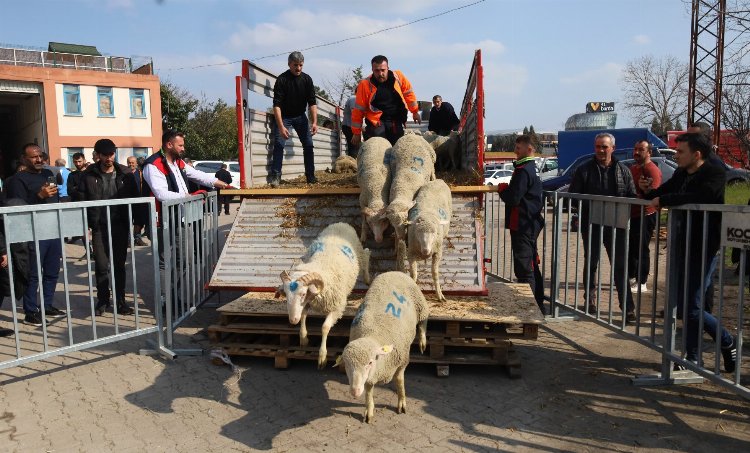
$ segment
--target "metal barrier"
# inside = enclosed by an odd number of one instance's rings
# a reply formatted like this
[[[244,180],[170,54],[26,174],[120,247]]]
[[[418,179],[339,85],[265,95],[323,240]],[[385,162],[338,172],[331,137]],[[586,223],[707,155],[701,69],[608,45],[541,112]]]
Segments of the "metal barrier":
[[[3,222],[7,255],[7,271],[9,276],[13,337],[0,338],[0,370],[51,357],[115,342],[127,338],[159,332],[162,324],[160,313],[154,302],[159,300],[160,284],[158,277],[157,241],[154,237],[150,248],[135,248],[131,231],[134,207],[147,208],[153,225],[156,218],[155,203],[151,198],[131,198],[131,199],[15,206],[0,208],[0,218]],[[130,266],[125,265],[126,301],[133,301],[134,315],[118,315],[118,303],[113,303],[113,315],[96,316],[95,277],[92,267],[91,244],[87,212],[91,208],[104,210],[107,220],[107,239],[112,237],[113,225],[110,218],[114,209],[127,210],[128,224],[117,231],[127,231]],[[25,270],[31,271],[30,262],[36,271],[38,282],[34,297],[41,312],[41,327],[26,325],[20,318],[18,301],[24,296],[16,293],[15,281],[24,278]],[[118,288],[112,240],[106,240],[107,261],[112,299],[118,302],[117,296],[123,288]],[[140,295],[138,288],[148,285],[153,278],[153,293]],[[65,238],[82,237],[83,247],[66,243]],[[58,310],[63,307],[64,315],[52,317],[51,306]],[[44,280],[55,289],[51,295],[44,287]],[[52,298],[53,305],[45,307],[45,296]],[[49,260],[42,266],[41,253]],[[70,256],[79,249],[83,256]],[[60,258],[56,258],[59,246]],[[24,256],[30,259],[24,264]],[[52,264],[59,259],[59,265]]]
[[[661,375],[633,379],[635,385],[646,385],[702,382],[704,377],[750,399],[750,389],[742,384],[742,338],[745,306],[747,251],[750,246],[750,207],[730,205],[684,205],[647,216],[646,207],[649,202],[644,200],[554,192],[545,193],[544,213],[545,227],[539,237],[541,268],[551,315],[548,320],[562,319],[571,314],[588,317],[594,322],[660,352],[662,356]],[[687,358],[689,331],[677,321],[678,313],[688,313],[688,291],[700,295],[700,309],[711,307],[711,285],[718,288],[712,316],[699,309],[690,323],[702,333],[706,324],[733,328],[737,351],[736,367],[729,379],[721,374],[722,350],[719,340],[709,346],[702,334],[697,337],[697,356],[694,362]],[[497,193],[488,193],[484,203],[485,252],[489,274],[506,281],[512,281],[514,275],[509,233],[504,229],[504,205]],[[722,217],[721,246],[716,257],[708,256],[708,211]],[[735,282],[724,270],[727,246],[741,249],[738,269],[740,276]],[[702,277],[719,262],[717,282]],[[692,233],[696,215],[702,228],[699,237]],[[603,258],[602,247],[609,256],[608,263]],[[698,276],[692,280],[681,276],[692,274]],[[632,311],[632,319],[628,320],[627,312]]]
[[[161,225],[158,229],[161,246],[159,250],[159,265],[162,270],[162,287],[164,291],[160,298],[160,311],[164,312],[165,322],[158,349],[163,353],[171,355],[190,355],[203,353],[198,350],[174,350],[173,333],[176,328],[189,317],[211,296],[206,287],[218,260],[219,254],[218,225],[218,192],[210,192],[205,195],[198,195],[162,202],[161,209]]]

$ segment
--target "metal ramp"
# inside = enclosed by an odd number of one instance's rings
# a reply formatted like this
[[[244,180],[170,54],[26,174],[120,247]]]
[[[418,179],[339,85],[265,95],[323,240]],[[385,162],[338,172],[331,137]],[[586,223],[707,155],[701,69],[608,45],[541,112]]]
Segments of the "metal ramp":
[[[282,195],[280,190],[272,191],[257,190],[237,191],[252,197],[244,198],[208,287],[214,290],[274,291],[280,283],[279,274],[299,261],[309,245],[323,228],[332,223],[345,222],[351,225],[359,232],[361,221],[358,189],[326,190],[324,194],[301,190],[283,189],[289,192]],[[482,242],[481,194],[463,191],[453,193],[453,214],[449,236],[444,242],[441,269],[441,285],[444,293],[458,295],[485,294]],[[394,243],[389,231],[381,245],[369,239],[365,246],[371,250],[371,273],[373,277],[380,273],[396,269]],[[429,261],[420,264],[419,283],[425,292],[433,292]],[[368,287],[360,280],[354,290],[364,291]],[[264,196],[263,192],[277,194]]]

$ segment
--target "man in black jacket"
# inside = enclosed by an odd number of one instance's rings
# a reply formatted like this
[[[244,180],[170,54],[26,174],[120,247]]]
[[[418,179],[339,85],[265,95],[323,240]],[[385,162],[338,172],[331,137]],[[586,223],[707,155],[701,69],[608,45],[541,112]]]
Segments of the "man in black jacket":
[[[42,313],[38,297],[39,276],[37,270],[40,266],[42,273],[41,277],[45,317],[65,315],[64,311],[53,306],[54,294],[59,274],[62,253],[61,242],[57,239],[40,239],[38,243],[38,250],[34,242],[29,242],[29,284],[23,298],[25,316],[24,323],[36,326],[43,326]],[[23,200],[26,204],[33,205],[59,202],[58,191],[55,178],[52,172],[43,168],[42,148],[32,142],[23,147],[21,158],[25,170],[17,173],[8,180],[5,187],[7,199],[15,198]],[[39,266],[36,265],[39,258]]]
[[[10,244],[10,254],[6,248],[5,231],[3,220],[0,218],[0,305],[5,297],[11,297],[11,284],[16,299],[20,299],[27,290],[29,274],[28,247],[24,242]],[[8,199],[3,201],[2,206],[18,206],[25,205],[25,201],[18,199]],[[14,330],[5,328],[0,328],[0,337],[6,337],[14,334]],[[13,273],[13,277],[12,282],[9,273],[9,267],[10,261],[12,261]]]
[[[672,283],[677,292],[677,306],[683,306],[687,288],[687,312],[685,329],[686,341],[686,359],[696,363],[698,355],[699,327],[702,316],[704,330],[716,341],[718,326],[717,318],[701,308],[701,297],[706,298],[706,294],[701,295],[701,285],[706,291],[713,279],[713,275],[718,263],[717,253],[720,247],[721,215],[717,212],[708,213],[706,239],[704,244],[704,212],[692,211],[689,225],[686,211],[677,210],[673,213],[675,217],[672,241],[678,244],[669,259],[673,266],[688,266],[687,275],[679,271],[677,281]],[[698,133],[687,133],[676,137],[677,146],[675,158],[681,171],[676,171],[672,178],[655,190],[650,190],[650,181],[642,178],[639,184],[645,193],[644,198],[652,200],[651,206],[658,209],[662,206],[675,206],[692,203],[701,204],[724,204],[725,180],[724,170],[711,162],[712,146],[706,137]],[[721,328],[720,338],[725,371],[734,372],[737,352],[736,341],[726,329]],[[686,257],[685,243],[689,245]],[[688,226],[692,235],[687,236]],[[704,246],[706,259],[703,260]]]
[[[460,122],[452,105],[447,102],[443,102],[441,96],[435,95],[433,98],[433,106],[430,111],[428,130],[436,133],[442,136],[448,136],[452,130],[457,130]]]
[[[311,77],[302,71],[304,60],[302,53],[295,51],[288,56],[288,69],[277,78],[274,87],[273,108],[275,124],[273,156],[271,169],[269,173],[271,186],[276,188],[280,184],[282,164],[286,140],[290,137],[289,128],[294,128],[303,146],[304,165],[306,178],[308,183],[316,183],[313,145],[312,136],[317,133],[317,108],[313,82]],[[304,112],[309,105],[311,126]]]
[[[229,185],[231,185],[232,181],[232,176],[227,170],[227,164],[223,163],[220,169],[215,173],[215,177]],[[220,216],[223,204],[225,214],[228,215],[229,213],[229,206],[232,196],[220,196],[219,201],[218,213]]]
[[[533,156],[534,148],[531,141],[531,137],[527,135],[521,135],[515,141],[515,153],[518,159],[514,163],[514,170],[510,183],[499,185],[500,196],[505,204],[505,227],[510,230],[511,244],[513,255],[515,276],[519,282],[529,284],[542,314],[546,314],[544,303],[544,284],[539,267],[539,259],[537,251],[537,237],[545,225],[541,213],[543,205],[542,198],[542,183],[537,173],[535,161]]]
[[[80,152],[73,153],[72,160],[76,170],[70,173],[67,180],[67,191],[70,201],[82,201],[81,195],[79,191],[79,186],[83,173],[87,167],[87,163],[84,154]],[[66,242],[70,243],[74,243],[78,240],[84,241],[83,236],[75,236],[77,237],[72,237]]]
[[[110,304],[109,247],[111,239],[115,297],[117,304],[117,313],[124,315],[133,314],[133,309],[125,302],[125,287],[126,279],[125,264],[130,233],[128,210],[127,205],[110,206],[88,208],[88,224],[92,231],[92,241],[94,254],[97,294],[96,314],[102,316]],[[91,166],[84,174],[78,187],[84,201],[119,199],[139,196],[134,177],[129,168],[114,161],[116,146],[110,139],[99,139],[94,147],[99,156],[99,161]],[[133,216],[140,215],[142,210],[133,208]],[[146,222],[142,219],[134,219],[134,223],[142,224]],[[107,213],[108,209],[110,215],[108,223]]]
[[[592,314],[597,312],[596,281],[597,269],[601,252],[601,236],[614,273],[614,280],[617,291],[620,308],[625,314],[626,322],[631,323],[636,321],[631,290],[627,280],[627,269],[625,265],[627,255],[626,240],[628,236],[625,229],[591,223],[589,219],[590,201],[583,201],[580,216],[580,228],[584,249],[584,283],[586,304],[579,308]],[[595,154],[592,160],[583,164],[576,170],[569,188],[569,193],[574,193],[620,197],[637,197],[632,175],[628,167],[621,163],[612,155],[615,149],[615,137],[608,133],[600,133],[595,138]]]

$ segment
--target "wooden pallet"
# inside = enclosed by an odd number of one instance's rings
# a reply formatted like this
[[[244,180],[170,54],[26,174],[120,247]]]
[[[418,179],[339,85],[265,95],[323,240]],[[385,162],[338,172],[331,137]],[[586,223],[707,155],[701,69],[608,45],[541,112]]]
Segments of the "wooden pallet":
[[[520,377],[520,359],[513,347],[512,339],[536,340],[539,326],[543,319],[526,284],[491,284],[488,297],[456,297],[444,302],[430,301],[430,315],[427,334],[428,346],[424,354],[420,354],[417,343],[412,346],[410,361],[414,363],[436,364],[438,376],[449,376],[449,365],[467,364],[482,365],[499,365],[507,368],[511,377]],[[288,323],[285,301],[272,299],[268,293],[249,293],[217,309],[220,314],[219,324],[208,327],[208,334],[214,348],[222,348],[229,356],[250,356],[274,358],[275,368],[288,368],[290,359],[317,360],[323,316],[309,314],[307,322],[309,342],[307,348],[299,345],[299,326],[293,326]],[[343,350],[348,341],[349,326],[362,299],[358,298],[349,301],[344,317],[330,330],[327,344],[328,358],[332,362]]]

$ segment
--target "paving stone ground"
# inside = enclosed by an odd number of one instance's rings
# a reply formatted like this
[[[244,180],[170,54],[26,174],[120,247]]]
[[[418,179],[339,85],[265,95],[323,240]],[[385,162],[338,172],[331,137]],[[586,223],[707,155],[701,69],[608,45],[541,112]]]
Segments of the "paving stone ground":
[[[311,452],[356,451],[576,451],[750,451],[750,402],[710,383],[665,387],[633,387],[630,377],[655,372],[660,359],[655,352],[591,322],[575,321],[544,324],[536,342],[515,342],[523,363],[523,378],[511,380],[501,368],[471,366],[451,367],[449,378],[436,378],[434,366],[411,364],[406,373],[408,414],[395,414],[396,395],[391,384],[375,388],[376,415],[372,424],[362,423],[363,401],[350,397],[345,375],[331,368],[319,372],[312,361],[293,362],[288,370],[274,370],[272,359],[235,359],[241,373],[234,373],[230,367],[213,365],[207,355],[170,360],[138,354],[145,338],[134,338],[96,349],[0,371],[0,450],[19,452],[115,451],[119,452],[246,451]],[[179,346],[211,348],[204,329],[218,318],[214,307],[205,307],[176,332]],[[231,220],[222,216],[225,227]]]

